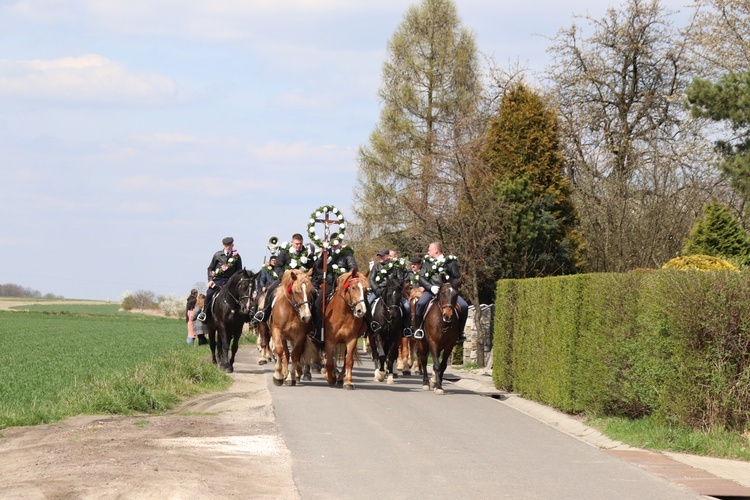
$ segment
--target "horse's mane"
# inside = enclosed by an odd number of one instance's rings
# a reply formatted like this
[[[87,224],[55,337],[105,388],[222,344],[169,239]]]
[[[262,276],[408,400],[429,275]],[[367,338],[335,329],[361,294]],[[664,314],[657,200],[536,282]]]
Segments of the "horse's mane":
[[[352,277],[353,271],[348,272],[344,273],[337,278],[336,285],[336,290],[339,290],[344,284],[348,280]],[[370,286],[369,280],[366,274],[358,272],[355,279],[359,279],[364,289],[367,290]]]
[[[275,299],[283,296],[287,289],[295,283],[295,281],[300,281],[305,282],[306,281],[308,292],[313,289],[312,283],[307,273],[296,269],[291,269],[284,272],[281,280],[280,285],[275,292]],[[297,276],[296,280],[292,277],[293,273]]]

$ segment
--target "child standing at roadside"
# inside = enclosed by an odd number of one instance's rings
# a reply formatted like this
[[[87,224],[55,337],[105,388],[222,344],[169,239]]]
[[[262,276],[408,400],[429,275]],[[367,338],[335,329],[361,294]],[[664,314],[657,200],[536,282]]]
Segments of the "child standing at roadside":
[[[193,323],[193,331],[198,340],[198,345],[203,345],[207,343],[206,335],[207,333],[207,328],[204,322],[198,319],[198,317],[203,310],[205,302],[205,294],[199,294],[197,300],[195,309],[191,313],[191,319]]]

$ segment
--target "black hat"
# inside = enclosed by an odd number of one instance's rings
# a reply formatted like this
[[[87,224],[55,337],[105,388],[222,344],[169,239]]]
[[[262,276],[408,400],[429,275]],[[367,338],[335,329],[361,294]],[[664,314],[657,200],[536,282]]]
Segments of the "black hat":
[[[233,244],[234,240],[232,237],[227,237],[222,240],[222,244],[224,245],[228,245]]]
[[[378,256],[382,256],[389,255],[390,251],[390,250],[386,248],[383,248],[379,250],[376,255]]]
[[[409,259],[412,264],[421,264],[422,262],[422,258],[420,257],[413,257]]]

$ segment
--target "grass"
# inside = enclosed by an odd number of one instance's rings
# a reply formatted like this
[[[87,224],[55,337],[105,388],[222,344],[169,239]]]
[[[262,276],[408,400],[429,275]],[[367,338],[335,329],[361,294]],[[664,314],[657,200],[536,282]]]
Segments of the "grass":
[[[184,322],[171,318],[125,314],[87,314],[0,311],[0,337],[3,341],[3,348],[0,352],[0,428],[54,422],[77,414],[158,412],[174,407],[181,399],[203,392],[226,388],[232,380],[206,360],[210,352],[208,346],[189,347],[185,342],[186,330]]]
[[[52,304],[38,303],[11,307],[10,309],[16,311],[21,311],[42,312],[58,314],[91,315],[101,315],[130,314],[126,312],[120,312],[120,303],[100,304],[89,304],[82,302],[80,303]]]
[[[620,417],[608,417],[604,418],[591,418],[585,423],[596,428],[609,437],[632,446],[657,451],[667,451],[750,461],[750,441],[738,433],[722,431],[699,431],[667,425],[649,417],[633,420]]]

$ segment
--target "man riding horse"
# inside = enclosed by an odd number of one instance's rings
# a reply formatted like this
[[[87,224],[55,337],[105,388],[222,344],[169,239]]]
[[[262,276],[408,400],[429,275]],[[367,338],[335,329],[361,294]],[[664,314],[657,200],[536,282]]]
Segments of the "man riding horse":
[[[333,232],[330,237],[330,240],[337,243],[330,246],[327,259],[326,287],[327,299],[333,294],[336,281],[339,276],[347,272],[359,269],[352,249],[347,245],[343,244],[338,237],[338,233]],[[315,338],[321,341],[323,337],[320,334],[323,323],[322,319],[323,317],[322,305],[323,299],[321,291],[323,280],[323,255],[321,251],[320,254],[313,264],[313,274],[311,280],[317,291],[318,295],[315,301],[315,311],[313,321],[316,321],[315,325]]]
[[[215,294],[229,279],[233,275],[238,271],[242,269],[242,260],[238,253],[234,248],[234,241],[232,237],[227,237],[222,240],[223,249],[218,251],[214,254],[208,267],[208,286],[205,299],[206,306],[197,319],[205,322],[207,318],[211,315],[211,309],[212,300]]]
[[[444,256],[441,242],[432,242],[428,248],[428,253],[420,270],[418,281],[419,286],[424,287],[424,292],[417,303],[414,320],[414,333],[416,338],[424,337],[423,322],[424,312],[427,305],[437,293],[443,282],[462,279],[457,260],[454,256]],[[465,340],[464,329],[468,316],[468,304],[459,294],[457,303],[460,309],[459,314],[459,341]]]
[[[303,236],[296,232],[292,237],[291,243],[283,247],[276,258],[276,263],[273,270],[278,278],[267,287],[266,294],[267,299],[273,297],[273,293],[277,289],[285,271],[292,269],[307,271],[313,266],[313,259],[309,249],[303,243]],[[254,323],[267,321],[271,310],[272,300],[266,300],[264,308],[255,313],[252,320]]]
[[[379,261],[373,265],[369,275],[372,288],[368,296],[368,311],[366,319],[371,332],[375,332],[382,326],[372,320],[372,306],[376,299],[381,296],[391,273],[403,273],[403,279],[406,272],[404,267],[400,260],[396,259],[391,259],[389,250],[383,247],[377,254]],[[412,337],[412,330],[409,326],[412,320],[411,309],[406,298],[402,296],[402,308],[404,320],[404,324],[407,325],[403,330],[403,337]]]

